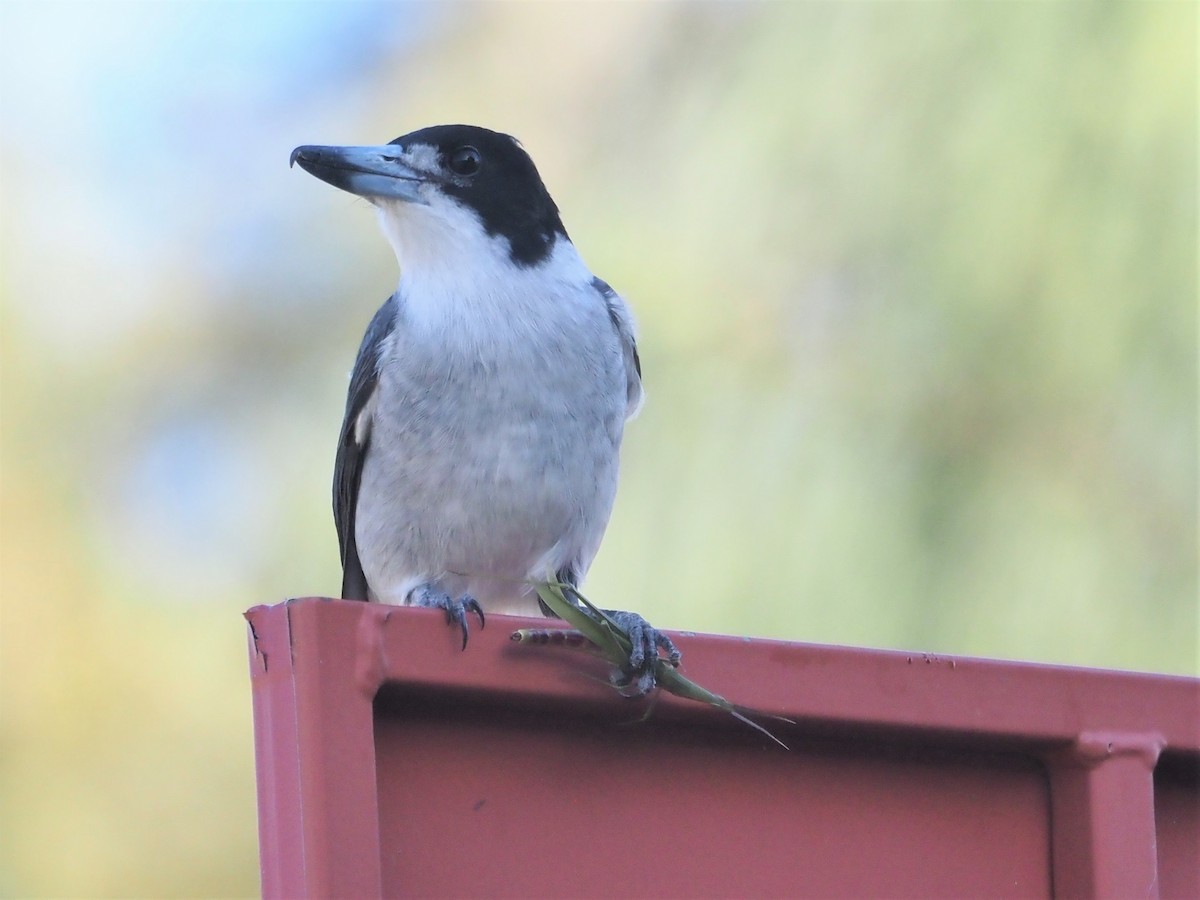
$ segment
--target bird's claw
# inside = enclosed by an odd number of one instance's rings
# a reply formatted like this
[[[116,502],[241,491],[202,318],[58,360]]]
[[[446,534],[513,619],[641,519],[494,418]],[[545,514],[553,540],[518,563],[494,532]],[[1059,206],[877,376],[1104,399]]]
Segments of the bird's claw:
[[[611,683],[631,698],[641,697],[651,692],[657,684],[656,667],[661,660],[674,668],[681,662],[681,653],[667,635],[652,626],[641,616],[635,613],[620,611],[606,611],[607,615],[628,635],[631,646],[629,658],[625,664],[614,669],[610,676]],[[624,692],[625,688],[632,688],[631,692]],[[659,652],[666,653],[665,659]]]
[[[445,592],[426,586],[415,591],[412,596],[412,605],[424,608],[439,608],[445,611],[448,624],[458,626],[462,633],[462,647],[465,651],[468,642],[469,630],[467,614],[472,613],[478,616],[481,630],[485,625],[485,616],[482,608],[475,598],[467,594],[455,599]]]

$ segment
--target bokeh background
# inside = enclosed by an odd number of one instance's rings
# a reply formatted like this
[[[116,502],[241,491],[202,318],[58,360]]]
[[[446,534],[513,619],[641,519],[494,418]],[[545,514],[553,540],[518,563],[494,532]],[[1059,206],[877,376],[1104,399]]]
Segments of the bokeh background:
[[[588,594],[673,628],[1179,673],[1197,673],[1197,5],[1190,3],[503,4],[10,2],[0,4],[0,392],[3,514],[0,894],[37,896],[248,896],[258,891],[250,705],[242,610],[295,595],[334,593],[340,584],[327,490],[349,368],[365,323],[396,282],[395,264],[365,203],[286,166],[299,143],[379,143],[423,125],[463,120],[518,134],[535,158],[589,264],[630,299],[639,317],[649,404],[627,432],[622,491]]]

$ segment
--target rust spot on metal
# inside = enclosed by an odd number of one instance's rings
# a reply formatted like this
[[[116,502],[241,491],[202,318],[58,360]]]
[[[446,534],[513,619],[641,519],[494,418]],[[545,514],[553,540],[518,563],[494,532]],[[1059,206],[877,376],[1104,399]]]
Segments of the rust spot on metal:
[[[1079,735],[1071,751],[1076,760],[1085,765],[1094,765],[1118,756],[1137,758],[1148,770],[1153,770],[1166,743],[1165,737],[1157,733],[1091,732],[1084,732]]]
[[[248,624],[251,649],[251,676],[265,675],[268,669],[268,655],[259,642],[259,637],[255,627],[254,618],[255,613],[260,607],[245,611],[244,616]]]

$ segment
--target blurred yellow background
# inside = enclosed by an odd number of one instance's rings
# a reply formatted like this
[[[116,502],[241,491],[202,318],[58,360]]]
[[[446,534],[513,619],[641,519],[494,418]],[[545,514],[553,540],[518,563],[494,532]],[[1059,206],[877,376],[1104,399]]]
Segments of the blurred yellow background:
[[[0,704],[0,894],[8,896],[249,896],[257,892],[253,756],[242,609],[296,595],[335,593],[340,584],[328,489],[348,373],[365,323],[396,283],[394,261],[366,204],[286,166],[298,143],[380,143],[426,124],[469,121],[517,134],[537,161],[581,253],[639,314],[648,406],[628,430],[617,511],[586,590],[598,602],[637,610],[662,627],[1181,673],[1197,673],[1197,7],[1194,3],[509,4],[13,3],[0,4],[0,393],[2,522]]]

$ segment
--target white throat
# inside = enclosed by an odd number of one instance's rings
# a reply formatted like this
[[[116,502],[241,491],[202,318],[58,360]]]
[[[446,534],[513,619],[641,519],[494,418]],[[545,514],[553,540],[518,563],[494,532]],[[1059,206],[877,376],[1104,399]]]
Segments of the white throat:
[[[507,239],[487,234],[476,212],[427,185],[429,203],[421,205],[398,201],[379,203],[378,211],[381,227],[393,249],[401,270],[399,290],[410,327],[440,330],[449,328],[485,341],[488,329],[504,329],[515,320],[552,322],[559,314],[569,314],[584,290],[590,291],[592,276],[571,241],[557,234],[548,257],[533,266],[521,266],[512,260]]]

